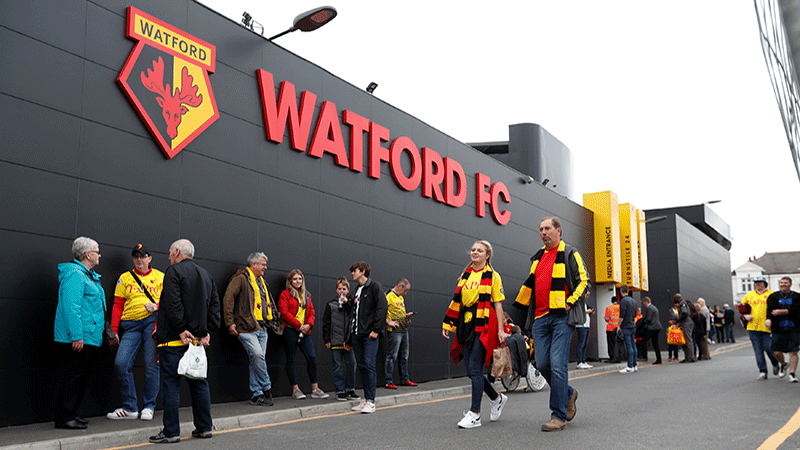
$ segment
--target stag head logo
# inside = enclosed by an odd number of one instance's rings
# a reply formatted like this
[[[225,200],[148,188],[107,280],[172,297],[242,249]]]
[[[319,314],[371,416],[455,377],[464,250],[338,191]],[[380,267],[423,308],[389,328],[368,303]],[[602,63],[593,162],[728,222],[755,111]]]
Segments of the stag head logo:
[[[141,79],[144,86],[149,90],[158,94],[157,102],[162,109],[162,113],[167,125],[167,133],[171,139],[175,139],[178,133],[177,128],[180,124],[183,116],[188,110],[184,104],[194,107],[198,107],[203,102],[202,95],[197,95],[198,87],[192,85],[193,77],[189,75],[187,67],[183,67],[181,74],[181,87],[173,94],[170,89],[170,84],[163,85],[164,62],[160,56],[157,61],[153,61],[153,69],[147,69],[146,73],[141,71]]]
[[[168,158],[172,158],[214,122],[219,116],[209,79],[209,73],[213,73],[215,68],[215,47],[183,31],[161,21],[133,7],[129,7],[127,36],[138,40],[118,79],[119,83],[152,135]]]

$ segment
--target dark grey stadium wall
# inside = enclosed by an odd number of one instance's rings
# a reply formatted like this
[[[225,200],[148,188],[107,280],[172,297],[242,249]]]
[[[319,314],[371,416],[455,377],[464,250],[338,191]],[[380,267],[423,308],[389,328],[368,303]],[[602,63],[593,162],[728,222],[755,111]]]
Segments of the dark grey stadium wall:
[[[468,261],[468,248],[477,239],[487,239],[494,245],[493,266],[503,277],[509,308],[530,267],[529,258],[541,244],[536,232],[541,218],[551,215],[561,216],[565,239],[579,248],[588,264],[593,262],[590,211],[539,185],[524,185],[518,172],[448,136],[192,1],[10,1],[0,2],[0,107],[4,118],[0,123],[0,184],[7,194],[1,198],[0,238],[4,244],[0,265],[6,277],[0,285],[0,307],[5,313],[0,335],[5,343],[0,354],[0,426],[51,420],[53,391],[52,330],[57,298],[57,263],[71,259],[70,246],[75,236],[88,235],[99,242],[103,258],[97,268],[111,306],[116,278],[131,267],[130,248],[137,242],[145,243],[154,254],[153,266],[164,271],[168,264],[166,253],[171,241],[184,236],[195,244],[197,261],[212,273],[221,296],[231,275],[243,265],[247,254],[260,249],[270,257],[266,277],[276,301],[291,268],[303,269],[319,320],[339,276],[347,276],[350,264],[363,259],[372,265],[374,278],[388,289],[401,276],[412,282],[406,308],[418,312],[411,329],[411,377],[423,381],[464,375],[463,365],[453,365],[439,327],[460,273]],[[288,134],[281,145],[266,140],[256,70],[261,68],[273,74],[276,85],[285,79],[295,85],[298,96],[305,90],[318,94],[314,122],[324,99],[334,102],[340,115],[346,108],[390,129],[392,138],[409,136],[419,148],[426,146],[461,163],[467,178],[467,204],[457,209],[397,187],[385,163],[379,180],[335,165],[330,154],[317,159],[290,148]],[[216,73],[209,75],[221,117],[173,159],[166,159],[115,80],[136,42],[125,37],[126,9],[130,4],[217,47]],[[217,331],[209,349],[212,402],[241,401],[248,397],[246,355],[237,340]],[[81,414],[99,416],[119,405],[118,387],[113,375],[113,354],[106,348],[93,371]],[[511,221],[505,227],[475,213],[475,175],[478,171],[506,185],[510,193]],[[280,340],[271,336],[268,353],[269,370],[277,396],[290,394]],[[330,359],[317,326],[312,335],[317,352],[321,388],[332,390]],[[303,362],[297,367],[301,386],[308,388]],[[134,371],[140,389],[143,376],[140,358]]]
[[[727,250],[678,215],[670,213],[665,220],[647,225],[648,259],[650,278],[650,290],[640,294],[649,296],[659,310],[662,324],[666,330],[672,303],[672,296],[676,293],[680,293],[684,299],[694,302],[700,297],[706,299],[708,305],[730,303],[732,298],[732,288],[730,282],[730,257]],[[661,336],[662,348],[666,349],[666,331]]]

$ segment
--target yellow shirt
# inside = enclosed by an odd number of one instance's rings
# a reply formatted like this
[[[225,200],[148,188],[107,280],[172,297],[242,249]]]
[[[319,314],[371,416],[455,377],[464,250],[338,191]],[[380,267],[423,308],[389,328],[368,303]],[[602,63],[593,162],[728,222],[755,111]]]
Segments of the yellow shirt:
[[[125,298],[125,302],[121,320],[140,320],[145,318],[152,314],[145,309],[145,304],[150,303],[150,301],[139,286],[139,285],[128,270],[119,277],[115,290],[115,297]],[[162,291],[164,274],[160,271],[156,269],[151,269],[149,273],[143,276],[137,273],[142,282],[143,286],[147,288],[153,299],[157,304],[160,300],[160,296]]]
[[[386,295],[388,305],[387,314],[387,319],[393,321],[397,321],[401,324],[397,328],[387,325],[387,330],[390,332],[406,332],[406,309],[404,303],[404,297],[398,295],[391,289]]]
[[[752,320],[747,323],[747,331],[758,331],[770,333],[770,331],[765,325],[767,306],[767,297],[774,292],[768,289],[761,294],[759,294],[754,290],[748,292],[743,299],[741,303],[744,304],[749,304],[751,308],[750,314],[754,317]]]
[[[488,267],[488,265],[480,271],[472,272],[462,288],[461,293],[461,302],[464,307],[470,307],[478,301],[478,288],[480,285],[481,277]],[[491,302],[500,302],[505,300],[504,292],[500,275],[494,270],[493,275]]]

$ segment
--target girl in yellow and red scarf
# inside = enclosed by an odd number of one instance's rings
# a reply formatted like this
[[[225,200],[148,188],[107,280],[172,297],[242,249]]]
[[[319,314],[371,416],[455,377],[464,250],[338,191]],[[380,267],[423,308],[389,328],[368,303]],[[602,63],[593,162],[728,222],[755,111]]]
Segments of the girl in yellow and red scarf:
[[[460,278],[452,301],[443,321],[443,336],[449,340],[449,333],[453,332],[456,336],[451,349],[451,355],[455,363],[464,359],[468,375],[472,383],[472,401],[470,409],[458,423],[459,428],[472,428],[481,426],[480,408],[483,391],[487,394],[491,401],[491,410],[490,421],[497,421],[507,400],[506,395],[497,393],[483,372],[483,366],[489,364],[493,350],[505,340],[504,317],[502,302],[505,298],[500,275],[489,265],[493,247],[486,241],[476,241],[470,251],[471,262]]]

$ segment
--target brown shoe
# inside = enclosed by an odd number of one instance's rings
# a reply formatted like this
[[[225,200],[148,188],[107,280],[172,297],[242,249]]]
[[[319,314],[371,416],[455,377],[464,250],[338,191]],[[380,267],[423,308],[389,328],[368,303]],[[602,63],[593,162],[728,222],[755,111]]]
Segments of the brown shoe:
[[[549,420],[550,421],[542,425],[542,431],[548,432],[549,431],[559,431],[565,429],[566,423],[554,417]]]
[[[566,421],[572,421],[576,414],[576,401],[578,397],[578,393],[577,389],[573,389],[573,394],[568,401],[566,417]]]

